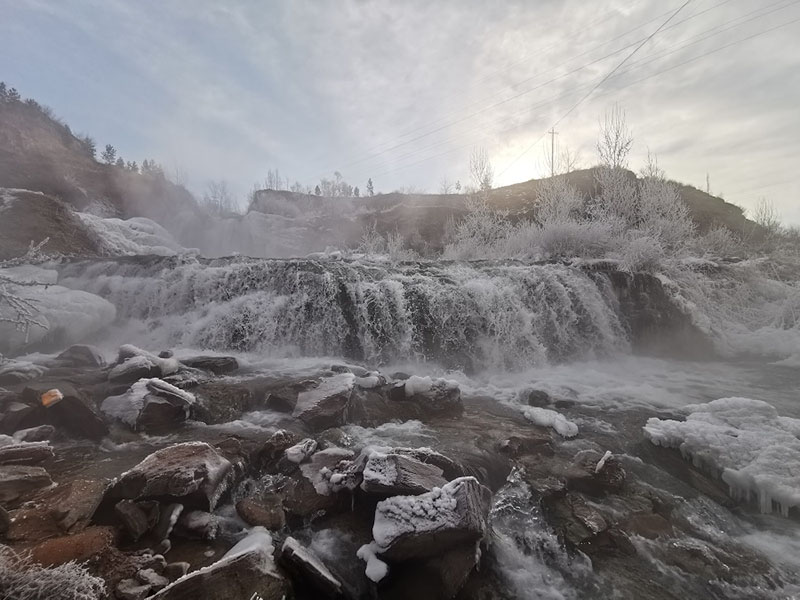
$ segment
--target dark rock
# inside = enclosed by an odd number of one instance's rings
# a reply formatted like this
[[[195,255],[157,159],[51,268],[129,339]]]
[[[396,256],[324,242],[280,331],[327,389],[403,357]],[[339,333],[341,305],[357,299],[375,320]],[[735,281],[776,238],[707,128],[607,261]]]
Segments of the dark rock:
[[[404,381],[410,378],[410,375],[404,372],[399,371],[391,374],[390,377],[391,379],[400,381]]]
[[[25,499],[25,497],[38,490],[52,485],[52,480],[45,469],[35,466],[11,465],[13,466],[0,466],[0,503],[9,504]]]
[[[157,378],[139,380],[123,394],[106,398],[101,405],[103,412],[110,416],[120,419],[136,431],[144,431],[152,433],[162,433],[170,430],[183,423],[189,416],[195,401],[194,395]]]
[[[166,565],[162,574],[171,581],[174,581],[186,575],[190,568],[190,564],[187,562],[173,562]]]
[[[428,492],[435,487],[440,487],[448,482],[442,477],[442,469],[434,465],[421,462],[411,457],[398,454],[385,454],[378,452],[373,452],[368,458],[363,471],[363,480],[360,487],[364,492],[384,495],[412,495]]]
[[[412,559],[436,557],[453,548],[472,545],[482,539],[488,531],[488,517],[491,501],[491,491],[472,477],[465,477],[453,481],[440,488],[419,496],[412,497],[406,496],[390,498],[379,503],[376,508],[373,532],[383,558],[390,561],[400,561]]]
[[[265,404],[266,408],[277,412],[290,413],[294,411],[297,399],[289,396],[276,393],[269,393],[266,398]]]
[[[212,540],[216,538],[219,530],[219,523],[218,518],[214,515],[205,511],[195,510],[183,512],[178,519],[175,530],[175,534],[185,538],[192,539]]]
[[[137,579],[142,583],[149,586],[154,590],[159,590],[165,587],[170,583],[169,579],[159,574],[151,568],[139,570],[136,574]]]
[[[514,458],[532,454],[544,456],[553,456],[554,452],[551,442],[551,436],[547,433],[533,434],[524,437],[512,436],[501,442],[498,450]]]
[[[350,509],[350,500],[339,494],[330,494],[326,495],[318,493],[312,483],[304,477],[297,479],[289,479],[286,486],[281,492],[285,509],[290,514],[305,518],[321,511],[329,512]]]
[[[0,536],[4,536],[9,529],[11,524],[10,517],[8,513],[2,505],[0,505]]]
[[[94,440],[98,440],[108,434],[108,427],[84,394],[71,385],[66,383],[58,382],[26,387],[23,391],[22,396],[24,401],[31,405],[42,405],[42,396],[51,390],[58,390],[63,397],[58,401],[48,405],[43,411],[48,422],[57,428],[75,436]]]
[[[239,366],[238,362],[234,357],[224,356],[220,357],[208,356],[199,356],[181,360],[183,364],[189,367],[211,372],[217,375],[224,375],[238,370]]]
[[[195,412],[195,418],[206,423],[213,424],[229,422],[238,418],[244,413],[260,408],[261,396],[255,392],[250,386],[244,383],[238,383],[213,381],[204,383],[193,390],[199,402]]]
[[[467,474],[462,465],[448,457],[428,448],[393,448],[392,453],[410,457],[418,461],[435,466],[442,470],[442,476],[448,481],[461,477]]]
[[[174,355],[173,351],[169,350],[163,350],[159,352],[158,357],[164,359],[168,359],[173,357]]]
[[[608,458],[601,469],[597,472],[597,467],[603,456],[598,452],[591,450],[587,450],[578,453],[573,460],[572,464],[566,469],[564,475],[568,489],[578,491],[597,496],[610,492],[618,492],[625,485],[626,473],[618,460],[613,455]]]
[[[339,580],[322,562],[311,550],[303,546],[294,538],[289,535],[281,546],[280,562],[293,577],[297,581],[314,590],[324,598],[343,598],[343,586]]]
[[[131,538],[134,542],[139,540],[153,525],[148,517],[148,514],[136,503],[131,500],[126,499],[118,502],[113,509]]]
[[[650,514],[641,514],[635,515],[626,522],[625,529],[630,532],[648,539],[655,539],[659,537],[671,537],[675,534],[672,524],[662,516],[656,513]]]
[[[317,387],[300,393],[292,416],[302,420],[311,430],[320,431],[332,427],[340,426],[346,423],[350,401],[354,389],[355,376],[350,373],[346,373],[323,379]]]
[[[480,554],[477,543],[454,548],[438,556],[422,561],[413,561],[406,563],[396,563],[391,566],[390,580],[381,583],[381,597],[392,599],[421,598],[448,600],[455,597],[464,586],[469,576],[478,564]]]
[[[276,571],[272,558],[272,546],[253,537],[259,534],[251,532],[250,536],[241,542],[249,550],[240,550],[241,546],[236,546],[220,560],[203,569],[189,573],[153,596],[153,600],[247,600],[261,599],[266,600],[280,600],[290,596],[288,582]]]
[[[278,472],[278,463],[284,456],[285,451],[296,444],[299,439],[294,434],[285,430],[278,430],[266,441],[260,450],[256,453],[256,468],[260,471],[266,471],[272,473]]]
[[[236,503],[236,510],[240,517],[251,526],[261,526],[274,531],[281,530],[285,525],[285,514],[282,499],[278,494],[266,494],[256,498],[245,498]]]
[[[459,388],[444,380],[435,380],[429,385],[414,383],[417,379],[413,377],[407,381],[368,390],[362,390],[359,395],[354,395],[353,404],[350,413],[351,421],[366,426],[376,426],[392,420],[420,420],[424,422],[434,418],[450,418],[460,416],[464,409]]]
[[[67,366],[74,367],[102,368],[106,366],[106,362],[99,350],[93,346],[85,345],[72,345],[56,357],[57,361]]]
[[[0,422],[0,431],[4,433],[10,434],[18,430],[21,424],[26,422],[37,410],[37,406],[15,401],[6,402]],[[40,417],[44,418],[43,413]]]
[[[152,589],[150,585],[140,583],[140,582],[134,579],[126,578],[128,579],[123,579],[117,584],[115,592],[116,596],[119,600],[143,600],[151,594]]]
[[[527,402],[529,406],[540,407],[545,407],[549,406],[552,402],[550,395],[546,392],[542,390],[531,390],[528,394]]]
[[[108,484],[106,480],[75,479],[65,484],[61,484],[55,491],[50,503],[51,507],[50,512],[57,521],[60,528],[65,531],[74,532],[82,530],[89,524],[100,504]]]
[[[128,384],[134,383],[140,379],[147,378],[156,378],[160,377],[164,374],[160,365],[144,356],[136,356],[127,359],[113,368],[109,373],[108,379],[111,383]]]
[[[575,546],[580,546],[608,528],[608,524],[601,514],[587,503],[580,495],[569,493],[564,496],[552,496],[546,499],[546,505],[549,512],[550,520],[566,541]]]
[[[49,441],[54,436],[55,428],[51,425],[40,425],[38,426],[19,430],[14,432],[13,437],[20,442],[30,442]]]
[[[168,539],[180,516],[184,509],[183,505],[179,503],[171,503],[161,508],[159,520],[155,528],[155,535],[156,539],[161,540]]]
[[[38,464],[54,456],[53,450],[51,446],[43,442],[31,443],[13,444],[0,447],[0,465],[33,465]]]
[[[108,500],[158,498],[174,498],[189,507],[207,510],[213,510],[222,494],[228,489],[233,482],[232,464],[206,442],[187,442],[166,447],[151,454],[138,464],[121,476],[105,496]]]

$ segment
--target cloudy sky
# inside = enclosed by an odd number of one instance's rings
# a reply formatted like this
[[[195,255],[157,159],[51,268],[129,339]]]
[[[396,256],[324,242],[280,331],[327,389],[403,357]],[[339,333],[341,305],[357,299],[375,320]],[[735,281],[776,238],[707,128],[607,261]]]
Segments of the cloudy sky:
[[[370,176],[382,192],[408,186],[437,192],[442,178],[466,180],[469,153],[478,146],[488,149],[499,186],[543,175],[546,131],[557,122],[557,143],[579,154],[582,166],[593,165],[599,117],[616,102],[625,109],[635,140],[630,167],[640,168],[649,147],[671,178],[705,188],[708,173],[712,192],[749,209],[763,196],[774,202],[785,222],[800,224],[800,4],[799,0],[691,0],[669,23],[587,98],[582,99],[683,4],[685,0],[368,1],[344,0],[227,1],[177,0],[0,0],[0,78],[53,109],[77,131],[91,133],[101,146],[111,142],[125,159],[155,158],[170,171],[178,170],[192,190],[200,193],[210,180],[225,179],[241,197],[271,169],[308,185],[339,170],[350,183],[363,187]]]

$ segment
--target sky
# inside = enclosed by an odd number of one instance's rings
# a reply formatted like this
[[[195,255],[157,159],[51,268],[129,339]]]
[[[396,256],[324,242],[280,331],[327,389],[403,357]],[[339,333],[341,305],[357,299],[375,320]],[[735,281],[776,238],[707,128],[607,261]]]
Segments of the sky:
[[[273,168],[293,181],[312,185],[336,172],[363,190],[371,177],[377,192],[411,189],[439,192],[442,180],[469,182],[468,158],[477,147],[486,149],[494,166],[496,187],[546,175],[545,154],[552,140],[546,132],[555,125],[557,145],[578,155],[580,167],[597,163],[596,143],[601,117],[614,105],[621,107],[635,139],[628,166],[638,171],[651,151],[670,178],[705,189],[751,211],[762,197],[773,203],[784,223],[800,225],[800,0],[512,0],[492,2],[477,0],[287,0],[283,1],[129,0],[0,0],[0,79],[51,108],[76,131],[90,133],[101,147],[110,142],[126,160],[154,159],[198,195],[213,180],[225,180],[240,199]]]

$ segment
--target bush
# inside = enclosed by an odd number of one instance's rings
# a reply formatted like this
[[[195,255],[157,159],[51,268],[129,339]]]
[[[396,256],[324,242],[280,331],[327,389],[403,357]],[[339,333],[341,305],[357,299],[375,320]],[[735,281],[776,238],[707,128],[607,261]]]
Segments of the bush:
[[[15,553],[10,547],[0,545],[0,590],[3,600],[98,600],[106,596],[105,583],[101,578],[91,575],[82,565],[72,562],[49,568],[31,562],[28,555]]]

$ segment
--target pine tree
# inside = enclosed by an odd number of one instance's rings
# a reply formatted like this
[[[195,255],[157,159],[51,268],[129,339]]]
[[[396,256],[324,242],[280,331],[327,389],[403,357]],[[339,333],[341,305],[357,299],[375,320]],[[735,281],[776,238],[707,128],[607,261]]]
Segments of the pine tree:
[[[358,187],[356,186],[353,191],[353,195],[356,197],[360,197],[360,191]]]
[[[8,92],[7,87],[5,82],[0,81],[0,102],[5,102],[7,99]]]
[[[317,185],[314,191],[315,195],[320,196],[321,196],[322,193],[320,188],[319,185]]]
[[[369,178],[367,184],[367,188],[366,186],[368,196],[372,197],[373,195],[374,197],[374,188],[373,183],[371,178]]]
[[[116,159],[116,150],[111,144],[107,144],[104,151],[101,156],[101,159],[107,164],[113,164]]]
[[[137,173],[139,172],[139,168],[136,162],[137,161],[128,161],[126,167],[128,170]]]
[[[118,157],[115,162],[115,166],[120,168],[124,168],[125,166],[125,162],[122,157]]]
[[[9,89],[7,93],[7,97],[8,101],[13,102],[19,102],[21,98],[19,92],[13,87]]]

